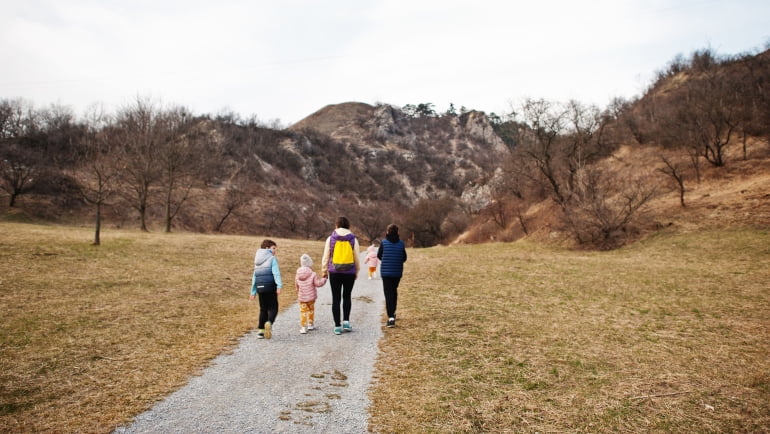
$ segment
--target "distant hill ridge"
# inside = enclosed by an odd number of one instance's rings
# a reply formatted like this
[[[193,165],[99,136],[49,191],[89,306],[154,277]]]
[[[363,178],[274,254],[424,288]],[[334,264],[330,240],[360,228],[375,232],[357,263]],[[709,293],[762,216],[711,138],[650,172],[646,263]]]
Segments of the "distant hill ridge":
[[[358,231],[369,238],[380,238],[387,223],[400,222],[410,243],[420,246],[457,242],[513,241],[524,237],[575,242],[582,245],[613,248],[663,228],[685,229],[737,225],[770,225],[770,52],[721,58],[706,50],[694,53],[690,59],[674,59],[639,99],[617,100],[604,109],[575,102],[526,100],[514,116],[503,118],[477,111],[434,113],[428,104],[401,106],[347,102],[327,105],[285,129],[272,128],[233,114],[194,116],[185,113],[168,143],[186,143],[206,153],[205,171],[185,178],[190,189],[165,194],[159,177],[147,189],[147,220],[156,226],[173,207],[162,200],[175,197],[179,206],[170,227],[194,231],[215,231],[322,239],[338,215],[348,215]],[[36,166],[39,177],[6,215],[8,219],[38,218],[79,223],[92,220],[93,207],[78,194],[90,168],[74,158],[81,137],[89,137],[81,126],[60,122],[61,130],[29,129],[29,135],[0,137],[1,162],[24,158],[21,168]],[[134,226],[141,208],[134,201],[136,187],[125,173],[103,211],[106,225]],[[159,158],[125,154],[116,146],[114,158],[125,167],[126,157],[154,164]],[[4,99],[8,109],[0,113],[28,113]],[[131,135],[131,125],[112,125],[120,134]]]
[[[338,132],[344,134],[345,130],[352,128],[374,118],[375,107],[365,103],[355,102],[347,102],[338,104],[331,104],[324,107],[294,124],[289,127],[290,130],[297,131],[311,129],[334,138]]]

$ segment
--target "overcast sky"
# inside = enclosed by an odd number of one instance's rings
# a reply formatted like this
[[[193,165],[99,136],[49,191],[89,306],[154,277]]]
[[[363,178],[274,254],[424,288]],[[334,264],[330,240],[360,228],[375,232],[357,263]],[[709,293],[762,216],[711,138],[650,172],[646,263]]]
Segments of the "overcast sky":
[[[131,103],[138,96],[187,107],[197,114],[233,111],[245,117],[255,115],[262,121],[280,120],[284,126],[296,122],[329,104],[351,101],[397,105],[432,103],[439,113],[454,105],[503,115],[526,97],[563,101],[574,99],[604,107],[615,96],[636,97],[677,54],[688,56],[697,49],[710,48],[723,55],[764,49],[770,40],[770,0],[732,0],[535,0],[531,1],[379,0],[252,0],[179,1],[173,0],[0,0],[0,98],[25,98],[39,108],[54,103],[71,106],[79,115],[91,103],[103,103],[111,111]]]

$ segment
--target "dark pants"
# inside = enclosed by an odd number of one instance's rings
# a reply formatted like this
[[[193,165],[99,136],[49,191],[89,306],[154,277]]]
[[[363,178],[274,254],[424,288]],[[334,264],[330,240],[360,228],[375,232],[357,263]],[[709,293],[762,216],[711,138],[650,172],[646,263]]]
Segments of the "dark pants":
[[[395,318],[395,316],[397,305],[398,291],[397,291],[401,278],[402,277],[386,277],[382,276],[383,288],[386,306],[386,311],[388,318]]]
[[[343,316],[342,317],[344,321],[349,321],[352,302],[351,297],[352,291],[356,278],[355,274],[335,273],[329,273],[329,279],[332,295],[332,312],[335,324],[337,327],[341,326],[340,313],[340,303],[342,303]]]
[[[264,329],[265,323],[268,322],[274,323],[278,312],[278,294],[275,292],[258,293],[260,309],[259,318],[258,329]]]

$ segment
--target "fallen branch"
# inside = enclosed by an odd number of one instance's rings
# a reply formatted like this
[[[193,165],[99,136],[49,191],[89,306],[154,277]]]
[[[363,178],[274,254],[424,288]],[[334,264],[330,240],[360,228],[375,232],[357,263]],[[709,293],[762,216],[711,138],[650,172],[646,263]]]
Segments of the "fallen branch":
[[[98,355],[94,356],[95,361],[96,360],[103,360],[118,361],[118,359],[111,358],[106,356]]]
[[[677,392],[658,394],[643,395],[641,396],[631,397],[630,399],[634,400],[641,399],[647,399],[657,397],[666,397],[679,395],[684,394],[691,393],[691,391],[684,391],[680,392]]]

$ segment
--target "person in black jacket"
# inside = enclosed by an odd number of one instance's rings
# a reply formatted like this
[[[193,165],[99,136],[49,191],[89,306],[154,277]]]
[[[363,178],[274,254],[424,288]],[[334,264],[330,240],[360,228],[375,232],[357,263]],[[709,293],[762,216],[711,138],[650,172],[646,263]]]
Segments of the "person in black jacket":
[[[404,241],[399,239],[398,226],[394,224],[390,224],[387,228],[386,236],[380,245],[378,251],[377,256],[380,260],[380,274],[383,284],[383,288],[386,305],[386,311],[388,318],[387,323],[387,327],[395,327],[398,293],[398,288],[403,272],[403,265],[407,258]]]

